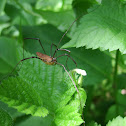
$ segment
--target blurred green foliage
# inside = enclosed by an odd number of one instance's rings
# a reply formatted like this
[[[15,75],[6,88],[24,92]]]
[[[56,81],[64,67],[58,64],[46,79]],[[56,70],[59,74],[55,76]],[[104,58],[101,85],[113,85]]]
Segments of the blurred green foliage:
[[[24,44],[25,53],[24,58],[35,56],[37,51],[38,52],[44,53],[38,41],[36,40],[25,40],[22,38],[40,38],[43,46],[47,54],[50,55],[51,44],[53,43],[57,45],[65,32],[76,18],[79,18],[72,26],[61,42],[58,48],[66,48],[70,50],[73,58],[77,62],[78,68],[86,70],[87,74],[83,80],[83,94],[85,88],[87,95],[86,105],[83,112],[85,122],[87,126],[110,126],[115,125],[118,121],[120,126],[125,125],[126,121],[122,117],[126,117],[126,105],[125,101],[126,97],[126,44],[125,39],[126,32],[125,28],[126,14],[126,9],[125,0],[49,0],[1,0],[0,3],[0,101],[0,125],[3,125],[4,118],[7,118],[7,125],[13,121],[15,126],[28,126],[41,125],[50,126],[54,125],[59,126],[60,124],[64,126],[71,125],[79,125],[83,122],[80,116],[81,112],[78,103],[78,97],[76,97],[75,89],[71,85],[70,80],[67,80],[65,73],[61,72],[63,68],[59,66],[49,66],[32,59],[24,61],[23,65],[19,65],[12,74],[14,77],[7,78],[9,73],[13,70],[18,62],[23,59],[23,42]],[[74,69],[77,66],[69,59],[67,63],[70,70]],[[66,61],[67,57],[58,58],[58,62],[64,64],[66,67]],[[43,117],[36,117],[19,113],[22,112],[38,116],[40,116],[43,110]],[[51,100],[49,91],[54,91],[54,95]],[[57,56],[66,53],[62,51],[58,51]],[[71,86],[71,94],[70,94],[67,86]],[[54,46],[51,51],[54,53],[56,48]],[[48,85],[46,90],[46,86],[41,86],[41,83]],[[86,95],[82,94],[84,100],[86,99]],[[38,110],[38,106],[44,107]],[[73,118],[68,114],[72,113]],[[57,74],[56,69],[61,74]],[[63,121],[63,117],[68,121]],[[59,78],[64,79],[60,82]],[[52,104],[56,104],[51,108]],[[73,122],[66,119],[73,120]],[[45,80],[43,83],[42,78]],[[7,107],[7,103],[10,107]],[[66,92],[70,95],[65,94]],[[62,98],[63,102],[60,101]],[[121,117],[116,117],[120,115]]]

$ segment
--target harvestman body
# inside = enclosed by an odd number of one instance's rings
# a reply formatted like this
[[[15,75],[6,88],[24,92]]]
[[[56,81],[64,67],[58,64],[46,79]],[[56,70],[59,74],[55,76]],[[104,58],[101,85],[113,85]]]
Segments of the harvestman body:
[[[56,61],[56,58],[53,58],[45,54],[39,53],[41,52],[36,52],[36,55],[46,64],[50,65],[54,65]]]

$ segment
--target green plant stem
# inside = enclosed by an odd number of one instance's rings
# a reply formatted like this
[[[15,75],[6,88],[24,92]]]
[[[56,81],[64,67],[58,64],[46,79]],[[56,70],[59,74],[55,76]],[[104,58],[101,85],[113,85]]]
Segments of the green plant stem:
[[[117,78],[118,68],[119,54],[119,50],[117,50],[116,53],[115,63],[114,72],[113,80],[113,84],[115,95],[116,109],[116,115],[118,115],[118,111],[117,98],[117,92],[118,94],[117,89]]]

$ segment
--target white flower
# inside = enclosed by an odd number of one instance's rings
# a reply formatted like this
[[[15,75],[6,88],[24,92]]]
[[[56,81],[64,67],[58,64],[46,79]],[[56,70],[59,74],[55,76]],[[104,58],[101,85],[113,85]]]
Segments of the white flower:
[[[85,76],[87,75],[86,71],[81,69],[74,69],[73,71],[77,72],[77,73],[82,75]]]

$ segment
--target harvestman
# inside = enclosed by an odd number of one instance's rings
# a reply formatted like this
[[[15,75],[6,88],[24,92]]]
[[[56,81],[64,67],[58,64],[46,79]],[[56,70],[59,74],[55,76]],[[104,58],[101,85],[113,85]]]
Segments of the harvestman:
[[[24,43],[23,46],[23,59],[18,62],[14,69],[11,73],[14,71],[18,64],[24,61],[25,60],[29,59],[34,58],[42,60],[45,64],[51,65],[55,65],[57,64],[62,66],[67,73],[71,80],[74,85],[74,87],[75,87],[78,94],[79,94],[79,91],[75,83],[68,72],[63,64],[57,62],[57,58],[64,56],[67,56],[66,65],[67,63],[68,58],[72,58],[71,59],[76,65],[77,68],[77,64],[74,59],[70,56],[70,50],[64,49],[58,49],[59,46],[62,40],[72,26],[78,19],[79,18],[81,17],[79,17],[75,20],[74,21],[63,35],[60,40],[58,44],[58,46],[52,43],[51,45],[51,49],[50,52],[51,56],[49,56],[45,53],[47,52],[45,51],[39,38],[23,38],[26,39],[31,39],[38,40],[39,44],[40,42],[41,47],[43,50],[45,54],[38,52],[36,52],[36,55],[38,56],[27,57],[29,58],[24,58]],[[65,54],[67,53],[57,56],[59,57],[55,57],[55,56],[57,52],[58,51],[65,51],[69,53],[69,54]],[[55,49],[53,56],[52,53],[52,46],[55,46],[56,47],[56,51]],[[80,95],[79,96],[80,98]]]

